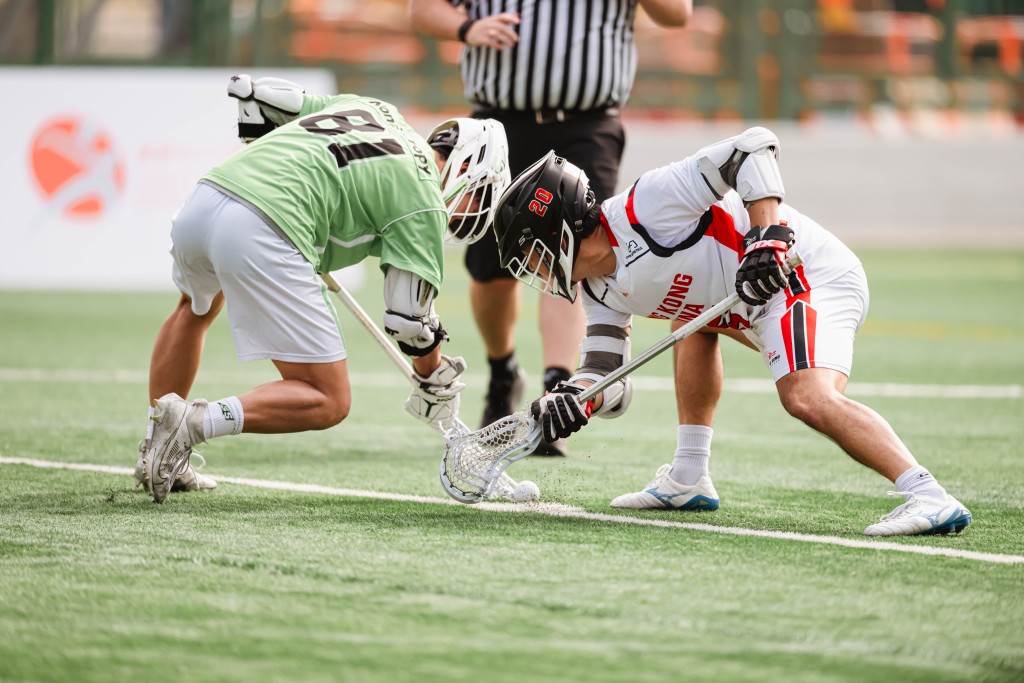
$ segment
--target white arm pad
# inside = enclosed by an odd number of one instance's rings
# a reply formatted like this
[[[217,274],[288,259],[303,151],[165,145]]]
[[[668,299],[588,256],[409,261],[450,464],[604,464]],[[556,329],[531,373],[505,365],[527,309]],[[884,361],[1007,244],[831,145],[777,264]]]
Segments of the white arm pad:
[[[629,360],[631,351],[631,340],[627,330],[610,325],[588,325],[587,333],[580,345],[581,366],[577,372],[568,382],[572,383],[579,379],[597,382]],[[592,415],[608,419],[618,417],[626,412],[632,397],[632,386],[628,376],[602,391],[602,405]]]
[[[730,190],[736,190],[745,204],[769,197],[774,197],[784,201],[785,191],[778,164],[780,145],[778,138],[772,131],[762,127],[753,127],[738,135],[703,148],[696,153],[698,168],[708,185],[720,200]]]
[[[253,80],[248,74],[241,74],[230,77],[228,87],[228,95],[239,100],[239,138],[246,142],[250,142],[297,117],[301,109],[304,99],[302,87],[290,81],[272,77],[266,77]]]
[[[383,319],[385,332],[394,339],[405,354],[418,357],[428,354],[447,337],[435,312],[433,302],[436,294],[434,287],[415,274],[390,266],[386,272],[384,286],[384,298],[386,309]]]
[[[607,419],[614,419],[624,414],[628,408],[632,398],[632,385],[628,375],[605,389],[602,393],[602,406],[590,415]],[[602,374],[582,372],[574,375],[567,382],[576,384],[578,380],[587,380],[595,383],[603,379]]]

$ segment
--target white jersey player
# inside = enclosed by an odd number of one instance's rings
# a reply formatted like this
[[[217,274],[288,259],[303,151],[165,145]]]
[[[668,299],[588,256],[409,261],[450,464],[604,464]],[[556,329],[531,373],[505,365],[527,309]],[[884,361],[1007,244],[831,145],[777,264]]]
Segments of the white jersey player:
[[[971,514],[918,462],[880,414],[843,396],[852,365],[854,338],[867,313],[869,297],[865,274],[857,257],[831,233],[784,202],[785,191],[778,165],[779,140],[770,130],[758,127],[704,148],[686,159],[645,173],[630,189],[596,206],[586,175],[571,163],[550,153],[516,178],[497,204],[494,223],[503,265],[523,281],[547,293],[573,301],[581,290],[588,326],[576,375],[530,405],[547,441],[566,437],[588,423],[589,416],[616,417],[626,412],[632,393],[628,375],[582,407],[574,397],[628,360],[632,316],[671,320],[679,326],[735,292],[743,301],[704,330],[681,341],[676,350],[676,381],[680,423],[676,459],[659,469],[654,480],[642,490],[615,498],[612,507],[714,511],[721,503],[708,473],[713,417],[723,387],[718,337],[726,335],[760,352],[787,412],[834,440],[851,457],[894,482],[905,502],[864,532],[869,535],[907,535],[960,532],[971,523]],[[804,262],[791,270],[784,261],[791,248]]]

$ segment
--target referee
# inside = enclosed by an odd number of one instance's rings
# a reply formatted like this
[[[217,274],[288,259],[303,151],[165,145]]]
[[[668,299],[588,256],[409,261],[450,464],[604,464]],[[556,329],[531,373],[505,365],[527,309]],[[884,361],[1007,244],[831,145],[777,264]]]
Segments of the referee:
[[[510,170],[513,178],[552,149],[584,170],[599,201],[614,194],[625,138],[618,112],[631,91],[636,63],[633,24],[638,3],[659,26],[684,26],[692,12],[692,0],[410,0],[410,14],[415,31],[442,40],[458,40],[466,44],[459,63],[466,96],[474,107],[473,117],[495,119],[504,124],[508,138]],[[481,427],[515,411],[522,397],[524,378],[515,356],[515,326],[519,310],[518,281],[499,264],[496,240],[485,238],[467,247],[465,261],[471,277],[470,292],[471,307],[488,356],[490,377]],[[570,377],[586,326],[581,304],[546,296],[540,298],[540,328],[544,359],[544,391]],[[537,455],[563,455],[567,452],[563,441],[540,445]]]

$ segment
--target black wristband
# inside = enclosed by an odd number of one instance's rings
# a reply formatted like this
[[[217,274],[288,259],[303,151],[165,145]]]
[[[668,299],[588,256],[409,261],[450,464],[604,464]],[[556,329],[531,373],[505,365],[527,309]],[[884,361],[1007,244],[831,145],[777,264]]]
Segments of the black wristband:
[[[457,32],[457,37],[459,41],[465,43],[466,41],[466,36],[472,25],[478,20],[470,18],[472,19],[468,19],[461,24]]]

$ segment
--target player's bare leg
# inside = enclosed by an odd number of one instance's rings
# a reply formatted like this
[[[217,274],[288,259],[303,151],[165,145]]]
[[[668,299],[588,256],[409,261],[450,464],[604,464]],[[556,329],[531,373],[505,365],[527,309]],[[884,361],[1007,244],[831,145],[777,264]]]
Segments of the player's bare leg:
[[[678,419],[680,425],[699,425],[713,427],[716,408],[721,396],[724,374],[717,334],[699,333],[685,338],[674,347],[673,360],[675,391]],[[674,331],[684,324],[674,320],[672,327]]]
[[[149,377],[149,396],[151,401],[169,393],[176,393],[182,396],[188,396],[197,374],[208,329],[225,304],[223,294],[219,293],[213,300],[210,310],[205,315],[196,315],[191,308],[191,300],[183,293],[175,308],[159,330],[151,358]]]
[[[958,533],[971,524],[970,511],[947,493],[927,470],[919,465],[914,457],[886,420],[873,410],[844,396],[847,378],[842,372],[824,368],[810,368],[788,374],[777,382],[780,399],[788,412],[837,443],[850,457],[894,482],[899,490],[891,493],[906,498],[904,503],[865,530],[866,535],[880,536]]]
[[[518,365],[514,356],[515,344],[515,329],[520,307],[520,297],[519,282],[512,278],[501,278],[485,282],[470,281],[470,302],[476,324],[484,343],[490,370],[490,374],[481,427],[511,413],[518,407],[525,385],[525,374]]]
[[[150,391],[154,406],[151,412],[151,432],[141,444],[136,477],[160,503],[171,490],[201,490],[216,487],[216,481],[196,472],[190,463],[194,446],[216,436],[243,432],[279,433],[328,428],[340,422],[349,414],[351,393],[345,361],[319,364],[294,363],[274,361],[283,378],[256,388],[240,397],[228,397],[211,405],[202,400],[186,401],[197,373],[207,330],[223,306],[223,295],[217,295],[209,312],[200,316],[192,312],[190,300],[184,295],[157,335],[150,374]]]
[[[340,423],[348,416],[351,405],[351,392],[346,360],[329,363],[299,363],[273,361],[283,379],[262,385],[240,396],[244,417],[243,433],[289,433],[302,431],[327,429]]]
[[[904,472],[918,464],[915,458],[886,420],[872,409],[848,398],[843,394],[848,378],[842,373],[828,368],[811,368],[790,373],[777,381],[777,389],[783,405],[789,414],[833,440],[853,459],[877,472],[893,482]]]
[[[201,399],[189,401],[172,392],[154,401],[151,419],[153,430],[141,460],[144,485],[156,502],[163,502],[177,479],[184,473],[192,472],[190,461],[194,446],[214,437],[244,432],[271,433],[287,433],[328,428],[344,420],[350,410],[351,396],[346,360],[315,364],[274,361],[283,379],[262,385],[239,397],[233,396],[210,403]]]
[[[679,423],[677,434],[677,446],[673,462],[660,467],[652,481],[641,491],[621,495],[611,502],[612,507],[641,509],[714,510],[720,506],[719,497],[712,483],[708,469],[713,424],[717,405],[722,393],[723,371],[718,335],[709,331],[692,335],[677,343],[673,350],[673,360],[676,400]],[[677,329],[683,323],[673,322],[672,328]]]
[[[158,332],[151,359],[149,378],[149,394],[151,403],[160,397],[172,393],[188,397],[198,371],[207,332],[224,305],[224,295],[219,292],[213,300],[209,311],[201,316],[191,310],[191,299],[183,294],[175,307]],[[182,491],[211,490],[217,486],[215,479],[200,473],[189,464],[182,468],[171,485],[171,490]],[[151,441],[152,424],[149,425],[146,438],[140,441],[138,457],[134,475],[137,484],[149,491],[145,468],[145,456]],[[199,462],[204,462],[199,454]]]

